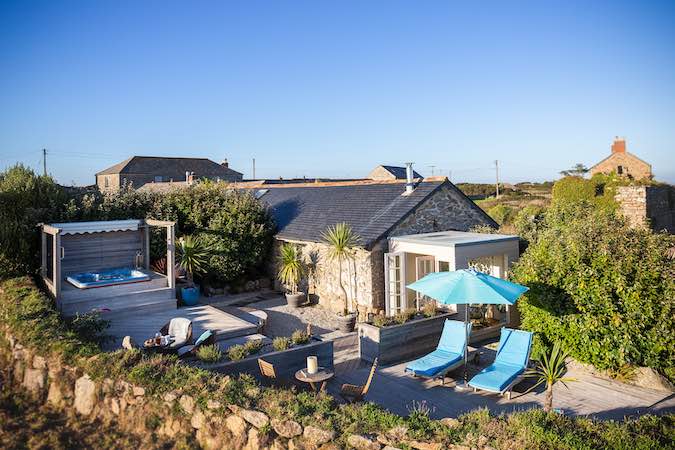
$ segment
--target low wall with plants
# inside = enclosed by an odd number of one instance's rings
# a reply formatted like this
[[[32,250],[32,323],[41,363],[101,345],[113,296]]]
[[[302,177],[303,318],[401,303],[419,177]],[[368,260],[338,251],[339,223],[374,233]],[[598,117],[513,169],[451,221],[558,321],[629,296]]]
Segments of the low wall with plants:
[[[146,354],[138,350],[124,350],[108,353],[101,352],[92,327],[64,323],[47,299],[27,277],[0,283],[0,357],[5,389],[11,388],[29,392],[37,403],[47,403],[70,414],[112,425],[120,431],[144,437],[146,447],[169,445],[188,447],[250,449],[380,449],[386,446],[426,450],[446,448],[557,448],[561,447],[608,448],[659,448],[673,443],[674,416],[645,416],[636,421],[621,423],[574,419],[537,410],[496,417],[483,410],[455,418],[431,420],[424,405],[414,405],[408,418],[391,414],[372,404],[348,405],[338,404],[328,395],[259,386],[250,376],[228,377],[189,366],[170,356]],[[115,447],[115,442],[99,443],[100,447]]]

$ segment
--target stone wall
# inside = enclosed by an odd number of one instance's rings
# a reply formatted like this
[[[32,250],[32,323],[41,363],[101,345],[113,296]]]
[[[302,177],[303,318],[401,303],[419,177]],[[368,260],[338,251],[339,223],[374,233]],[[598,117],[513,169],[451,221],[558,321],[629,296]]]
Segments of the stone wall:
[[[655,231],[660,231],[665,230],[670,233],[675,233],[675,187],[668,185],[660,186],[622,186],[617,188],[615,199],[619,205],[620,211],[632,226],[643,226],[648,225]]]
[[[338,281],[338,263],[328,257],[328,246],[322,243],[306,242],[297,242],[302,251],[303,259],[310,269],[301,283],[301,289],[317,299],[319,304],[337,313],[341,311],[343,307],[340,299],[341,293]],[[342,271],[342,281],[348,296],[350,304],[354,299],[362,314],[372,311],[372,307],[374,303],[373,288],[373,258],[375,254],[364,249],[358,247],[354,252],[353,260],[343,262]],[[276,261],[282,241],[276,240],[274,252]]]
[[[264,412],[221,403],[211,400],[200,406],[188,392],[173,391],[158,397],[150,395],[144,388],[119,380],[110,379],[96,380],[81,370],[63,364],[58,360],[36,355],[5,332],[9,348],[0,348],[5,354],[3,359],[11,362],[8,369],[10,382],[14,388],[25,389],[36,401],[48,403],[63,411],[114,425],[124,432],[148,436],[154,435],[174,441],[182,437],[192,437],[204,448],[242,449],[247,450],[267,449],[274,450],[311,448],[329,450],[339,449],[332,442],[335,438],[334,431],[311,426],[303,426],[292,420],[273,420]],[[367,438],[355,435],[349,439]]]
[[[390,232],[388,236],[396,236],[453,230],[460,231],[467,231],[476,226],[481,225],[498,226],[495,222],[473,202],[470,200],[453,185],[445,185],[439,189],[425,201],[411,214],[400,223]]]

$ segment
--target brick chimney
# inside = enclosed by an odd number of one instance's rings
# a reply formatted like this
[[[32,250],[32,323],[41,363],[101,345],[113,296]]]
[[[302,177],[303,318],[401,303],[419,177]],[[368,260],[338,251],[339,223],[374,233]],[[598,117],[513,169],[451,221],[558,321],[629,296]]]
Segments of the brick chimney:
[[[620,137],[615,137],[614,141],[611,147],[611,152],[614,153],[625,153],[626,151],[626,142],[624,138],[619,138]]]

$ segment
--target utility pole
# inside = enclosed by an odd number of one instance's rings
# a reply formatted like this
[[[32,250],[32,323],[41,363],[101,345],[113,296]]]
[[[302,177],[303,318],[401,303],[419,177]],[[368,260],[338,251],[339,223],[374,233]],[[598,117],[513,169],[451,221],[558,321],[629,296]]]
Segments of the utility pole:
[[[46,176],[47,176],[47,167],[46,158],[47,152],[46,148],[44,148],[42,149],[43,155],[43,175]]]
[[[253,157],[252,162],[252,177],[254,181],[256,178],[255,157],[254,159]]]
[[[428,166],[431,168],[431,176],[434,176],[435,174],[435,167],[437,166],[433,165]]]
[[[449,181],[452,182],[452,170],[449,170],[448,177]]]
[[[496,179],[496,198],[499,198],[499,169],[498,160],[495,160],[494,163],[495,163]]]

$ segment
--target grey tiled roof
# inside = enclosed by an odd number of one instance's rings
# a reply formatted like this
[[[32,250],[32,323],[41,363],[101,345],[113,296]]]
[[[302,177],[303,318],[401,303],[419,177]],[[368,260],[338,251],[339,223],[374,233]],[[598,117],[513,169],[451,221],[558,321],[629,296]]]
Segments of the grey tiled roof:
[[[242,174],[206,158],[157,157],[139,156],[134,156],[117,164],[97,173],[97,175],[108,174],[160,174],[177,179],[183,179],[186,171],[190,171],[195,172],[195,177],[216,177],[220,176],[224,178],[235,175],[240,177]]]
[[[267,191],[259,198],[269,206],[278,228],[277,237],[284,239],[317,242],[322,241],[322,234],[327,227],[342,222],[347,222],[361,238],[360,245],[369,248],[410,213],[425,199],[445,182],[442,181],[420,182],[410,195],[402,195],[406,187],[403,183],[362,184],[307,187],[271,187],[260,191]]]

